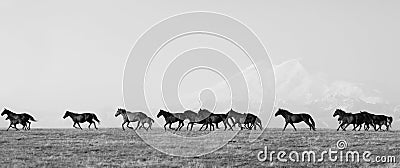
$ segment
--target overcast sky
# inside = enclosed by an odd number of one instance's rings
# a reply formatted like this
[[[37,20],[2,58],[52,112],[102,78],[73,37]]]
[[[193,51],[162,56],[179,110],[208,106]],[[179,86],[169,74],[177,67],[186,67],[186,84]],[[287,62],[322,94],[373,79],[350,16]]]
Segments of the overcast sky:
[[[196,2],[178,1],[97,1],[0,1],[0,64],[0,107],[6,107],[17,112],[28,112],[40,120],[31,127],[71,127],[72,121],[62,119],[65,110],[81,112],[94,111],[102,121],[102,127],[119,127],[122,119],[114,117],[116,109],[123,106],[122,80],[125,62],[132,47],[141,34],[156,23],[168,17],[185,12],[198,11],[210,11],[225,14],[239,20],[253,30],[264,44],[274,65],[293,59],[299,59],[302,65],[310,72],[323,75],[331,81],[340,80],[362,84],[381,92],[384,99],[395,104],[400,104],[400,77],[398,73],[400,69],[400,49],[399,45],[400,33],[400,1],[255,1],[251,3],[243,1],[201,1]],[[9,123],[0,120],[0,127],[6,127]]]

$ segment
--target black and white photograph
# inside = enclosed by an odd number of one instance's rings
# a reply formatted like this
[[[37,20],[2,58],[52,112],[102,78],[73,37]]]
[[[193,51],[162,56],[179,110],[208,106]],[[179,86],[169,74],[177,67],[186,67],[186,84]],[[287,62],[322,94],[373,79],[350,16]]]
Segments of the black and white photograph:
[[[330,0],[248,1],[202,1],[120,0],[51,1],[5,0],[0,3],[0,167],[186,167],[200,168],[217,167],[374,167],[383,168],[400,167],[400,1],[392,0],[383,1],[371,0],[337,1]]]

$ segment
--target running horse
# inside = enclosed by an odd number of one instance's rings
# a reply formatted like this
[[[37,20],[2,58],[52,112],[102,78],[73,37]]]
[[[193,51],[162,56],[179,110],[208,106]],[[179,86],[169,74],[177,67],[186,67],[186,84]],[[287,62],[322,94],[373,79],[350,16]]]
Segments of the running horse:
[[[234,127],[237,123],[242,131],[243,129],[242,123],[243,124],[244,124],[246,120],[246,115],[235,111],[231,108],[227,113],[227,119],[230,119],[232,122],[232,127]],[[233,128],[230,129],[233,130]],[[245,125],[244,126],[245,128]]]
[[[336,109],[332,117],[339,116],[338,120],[340,123],[339,127],[337,129],[338,132],[341,127],[344,132],[350,124],[353,124],[353,130],[356,130],[357,127],[360,127],[359,131],[360,130],[362,126],[360,126],[364,123],[369,123],[367,119],[368,119],[367,115],[363,113],[352,114],[352,113],[345,112],[345,111],[340,109]]]
[[[198,113],[191,111],[193,110],[187,110],[182,113],[186,116],[184,117],[189,120],[189,123],[187,125],[187,130],[189,130],[189,126],[191,125],[190,131],[191,131],[195,123],[200,124],[199,122],[203,119],[197,114]]]
[[[286,122],[284,127],[282,131],[284,131],[289,123],[290,124],[291,124],[295,131],[297,131],[294,125],[294,123],[296,123],[305,122],[310,128],[310,130],[314,130],[315,132],[315,123],[311,116],[311,115],[305,113],[295,114],[288,111],[289,110],[281,109],[279,108],[277,112],[275,113],[275,117],[279,116],[280,115],[285,118],[285,122]]]
[[[261,120],[256,115],[249,113],[245,113],[246,117],[244,124],[246,128],[251,130],[254,126],[254,130],[258,129],[257,128],[257,125],[261,130],[263,129]]]
[[[147,116],[145,113],[141,112],[132,112],[128,111],[125,109],[121,109],[119,108],[114,116],[117,117],[120,115],[123,117],[122,129],[125,130],[124,126],[126,123],[126,127],[132,129],[134,128],[129,126],[130,122],[138,122],[136,127],[135,130],[142,128],[142,127],[146,129],[147,131],[150,127],[151,130],[151,126],[153,122],[154,124],[154,120]],[[149,126],[146,128],[144,125],[146,122]]]
[[[183,113],[171,113],[167,111],[160,109],[159,113],[157,114],[157,118],[163,116],[166,122],[166,124],[164,126],[165,131],[166,131],[166,127],[169,123],[169,128],[176,131],[180,130],[184,125],[184,121],[186,118],[185,114]],[[172,123],[176,123],[174,122],[179,122],[178,127],[176,129],[172,128]]]
[[[225,131],[228,127],[226,126],[228,126],[230,127],[228,128],[233,130],[231,125],[229,124],[228,119],[228,114],[217,114],[213,113],[206,109],[200,109],[198,113],[202,118],[210,118],[210,122],[212,123],[208,125],[210,125],[214,128],[212,124],[215,124],[217,129],[219,129],[218,125],[221,121],[224,125]],[[207,130],[207,125],[206,128]],[[203,125],[204,127],[204,124]]]
[[[10,120],[10,125],[7,130],[8,131],[10,127],[14,126],[13,127],[16,131],[20,131],[19,130],[16,126],[18,124],[24,125],[23,126],[22,130],[23,129],[26,130],[26,122],[22,121],[20,118],[16,119],[13,118],[9,116],[7,116],[5,120]]]
[[[96,130],[97,128],[98,130],[94,121],[97,121],[100,125],[100,122],[96,115],[93,113],[83,113],[81,114],[68,111],[67,110],[63,117],[63,119],[70,117],[73,121],[74,122],[73,127],[79,129],[83,130],[82,129],[79,123],[83,123],[88,122],[90,123],[88,127],[90,130],[90,127],[93,123]],[[79,128],[76,127],[76,123],[79,127]]]
[[[11,111],[5,108],[1,114],[1,116],[6,115],[8,116],[6,117],[10,120],[10,124],[7,130],[8,130],[13,124],[15,129],[17,129],[15,124],[19,124],[23,125],[23,129],[28,130],[30,130],[31,121],[37,122],[36,121],[31,115],[30,115],[26,113],[18,114]]]

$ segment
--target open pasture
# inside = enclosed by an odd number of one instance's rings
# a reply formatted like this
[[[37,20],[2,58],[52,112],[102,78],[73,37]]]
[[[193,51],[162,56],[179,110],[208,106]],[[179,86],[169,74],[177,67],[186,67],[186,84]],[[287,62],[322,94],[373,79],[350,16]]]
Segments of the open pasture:
[[[257,139],[253,141],[247,138],[250,134],[258,135],[261,131],[253,132],[247,130],[241,131],[223,147],[211,153],[197,157],[183,157],[171,156],[158,151],[148,145],[132,130],[123,131],[119,128],[100,128],[99,130],[53,129],[33,129],[29,131],[10,131],[0,130],[0,165],[4,166],[29,167],[125,167],[139,166],[160,167],[211,167],[216,166],[221,167],[275,167],[280,166],[301,167],[314,166],[333,167],[337,166],[342,167],[400,167],[398,163],[370,163],[361,161],[360,163],[347,163],[338,161],[334,162],[329,161],[327,155],[324,162],[278,162],[275,154],[274,161],[259,162],[256,155],[267,146],[270,151],[300,151],[312,150],[316,153],[330,148],[335,149],[337,140],[345,140],[348,144],[346,150],[371,151],[372,156],[396,156],[396,162],[400,159],[400,131],[379,132],[371,131],[338,131],[331,129],[319,129],[315,132],[300,128],[297,132],[290,130],[283,132],[279,129],[268,129]],[[176,143],[160,137],[158,143],[169,147],[178,149],[182,147],[180,143]],[[176,134],[187,136],[204,136],[209,131],[188,131],[184,130]],[[227,131],[217,130],[212,138],[218,139],[226,135]],[[147,133],[156,135],[165,133],[163,129],[155,128]],[[146,130],[138,130],[144,132]]]

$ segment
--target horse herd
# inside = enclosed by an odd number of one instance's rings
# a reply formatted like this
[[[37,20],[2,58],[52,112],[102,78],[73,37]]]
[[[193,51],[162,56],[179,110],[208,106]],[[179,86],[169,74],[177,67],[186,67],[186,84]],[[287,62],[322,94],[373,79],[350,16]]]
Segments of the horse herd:
[[[245,129],[254,130],[258,128],[263,129],[261,121],[259,117],[250,113],[240,113],[230,109],[226,114],[215,114],[206,109],[201,109],[197,112],[187,110],[182,113],[173,113],[160,109],[157,115],[157,118],[163,117],[165,121],[164,130],[167,131],[167,125],[169,129],[177,131],[181,130],[184,126],[184,121],[188,119],[186,130],[192,130],[195,124],[201,124],[200,131],[203,129],[212,131],[216,128],[219,129],[219,123],[223,123],[224,127],[224,130],[232,130],[237,125],[241,130]],[[341,128],[344,132],[349,125],[353,124],[353,130],[361,130],[363,124],[365,130],[368,131],[371,125],[375,131],[382,130],[382,126],[385,126],[388,131],[393,121],[393,117],[382,115],[377,115],[364,111],[357,113],[349,113],[337,108],[332,117],[340,116],[338,118],[339,126],[337,132]],[[123,120],[122,129],[125,130],[125,124],[127,128],[134,129],[134,128],[128,125],[132,122],[138,122],[135,130],[143,128],[147,131],[149,130],[154,122],[153,119],[142,112],[131,112],[124,109],[118,108],[115,117],[122,116]],[[309,126],[310,130],[315,130],[315,123],[311,115],[304,113],[295,114],[290,112],[287,110],[279,108],[274,117],[281,115],[285,120],[285,125],[282,131],[284,131],[289,123],[296,131],[294,123],[304,122]],[[0,116],[7,115],[6,120],[11,120],[7,132],[11,127],[18,131],[17,124],[22,125],[24,130],[30,130],[31,121],[36,121],[32,116],[26,113],[17,114],[7,109],[4,109]],[[81,129],[80,123],[88,122],[89,124],[88,129],[92,124],[97,130],[96,122],[100,124],[100,121],[94,113],[75,113],[70,111],[66,111],[62,119],[69,117],[72,119],[74,128]],[[172,128],[172,123],[178,123],[177,128]]]

